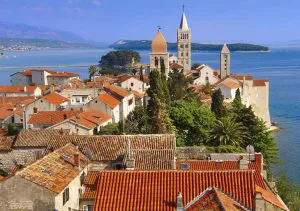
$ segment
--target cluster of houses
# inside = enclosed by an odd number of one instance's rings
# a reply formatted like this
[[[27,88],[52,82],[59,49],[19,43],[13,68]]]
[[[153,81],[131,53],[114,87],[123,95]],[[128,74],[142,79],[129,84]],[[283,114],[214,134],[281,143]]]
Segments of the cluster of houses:
[[[0,102],[1,106],[0,113],[0,118],[1,128],[5,128],[12,123],[20,125],[25,129],[69,129],[72,133],[80,135],[91,135],[99,133],[101,126],[105,126],[109,123],[117,123],[125,119],[130,112],[134,110],[135,106],[144,104],[146,91],[149,86],[149,82],[146,76],[141,80],[138,75],[123,74],[117,77],[111,76],[95,76],[93,80],[85,83],[79,79],[78,74],[43,70],[25,70],[11,75],[12,83],[24,85],[0,86]],[[41,83],[35,84],[36,80],[33,76],[37,73],[43,75]],[[51,80],[51,85],[48,84]]]
[[[6,177],[0,177],[0,189],[4,194],[0,194],[0,210],[57,210],[61,211],[78,210],[84,211],[99,210],[226,210],[276,210],[280,211],[288,209],[276,192],[276,189],[273,182],[268,182],[264,168],[262,154],[253,152],[249,153],[206,153],[204,147],[176,147],[176,137],[171,134],[127,135],[115,135],[93,136],[71,134],[70,130],[62,129],[43,129],[39,130],[22,130],[16,137],[7,137],[0,139],[0,162],[11,173]]]

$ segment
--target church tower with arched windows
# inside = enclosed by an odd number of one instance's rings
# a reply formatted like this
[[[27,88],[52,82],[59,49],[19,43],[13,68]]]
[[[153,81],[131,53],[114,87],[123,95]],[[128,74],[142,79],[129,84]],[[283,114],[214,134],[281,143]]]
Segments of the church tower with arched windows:
[[[230,63],[230,52],[228,48],[226,43],[225,42],[220,53],[220,75],[221,79],[225,78],[226,76],[230,75],[231,66]]]
[[[182,66],[184,71],[188,71],[191,70],[191,29],[189,29],[187,22],[186,16],[184,10],[183,12],[179,29],[177,31],[178,59],[178,63]]]
[[[151,47],[150,60],[150,71],[155,70],[155,69],[166,75],[166,77],[168,77],[169,71],[169,54],[167,48],[167,43],[164,37],[159,28],[157,33],[152,41]]]

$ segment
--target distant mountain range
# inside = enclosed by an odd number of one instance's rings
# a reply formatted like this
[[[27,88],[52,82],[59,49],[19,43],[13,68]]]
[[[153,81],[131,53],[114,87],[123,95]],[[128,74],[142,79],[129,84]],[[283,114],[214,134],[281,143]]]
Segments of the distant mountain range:
[[[151,48],[151,41],[149,40],[120,40],[110,45],[109,47],[120,50],[130,50],[128,49],[135,50],[150,50]],[[232,51],[249,51],[247,52],[256,51],[260,51],[264,52],[269,51],[269,48],[265,46],[259,45],[240,43],[237,43],[233,44],[228,44],[229,49]],[[192,43],[192,50],[211,51],[220,51],[222,47],[222,45],[218,44],[206,44]],[[168,50],[177,50],[177,43],[168,43]]]
[[[14,40],[19,42],[22,38],[24,43],[28,39],[29,42],[37,41],[41,44],[42,42],[47,40],[48,44],[54,43],[57,47],[59,45],[63,46],[67,43],[87,44],[90,46],[98,47],[102,47],[107,46],[102,43],[92,41],[85,39],[78,35],[74,33],[65,31],[52,29],[45,27],[31,26],[31,25],[0,21],[0,38],[20,38],[20,40]],[[62,41],[66,43],[59,44],[58,41]]]

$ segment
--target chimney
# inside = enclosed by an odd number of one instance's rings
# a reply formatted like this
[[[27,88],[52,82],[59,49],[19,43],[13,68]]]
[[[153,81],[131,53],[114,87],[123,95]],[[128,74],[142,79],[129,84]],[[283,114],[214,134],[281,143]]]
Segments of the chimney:
[[[244,160],[242,155],[239,159],[238,164],[238,168],[242,170],[244,170],[248,169],[249,160],[248,162],[248,160]]]
[[[265,208],[265,200],[263,198],[262,193],[258,192],[256,192],[255,197],[255,210],[263,211],[267,210]]]
[[[80,168],[80,160],[78,146],[76,146],[76,151],[74,155],[74,163],[76,167]]]
[[[135,160],[132,156],[131,147],[131,142],[129,138],[128,143],[128,150],[127,155],[128,153],[128,158],[126,160],[126,170],[134,170],[135,168]]]
[[[177,195],[176,204],[176,211],[183,211],[184,210],[183,203],[183,198],[181,193],[180,191]]]
[[[65,121],[67,118],[67,114],[64,114],[63,117]]]

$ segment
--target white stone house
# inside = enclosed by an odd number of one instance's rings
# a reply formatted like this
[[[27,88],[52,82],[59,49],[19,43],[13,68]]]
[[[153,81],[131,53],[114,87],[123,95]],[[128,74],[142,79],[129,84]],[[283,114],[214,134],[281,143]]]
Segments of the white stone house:
[[[178,59],[175,55],[171,55],[170,53],[169,59],[169,63],[171,64],[175,63],[178,63]]]
[[[14,85],[28,85],[32,84],[37,85],[56,85],[64,83],[72,79],[79,79],[80,75],[75,73],[63,72],[58,72],[50,70],[24,70],[22,71],[11,75],[11,83]]]
[[[120,107],[120,120],[125,119],[126,119],[129,113],[134,110],[135,106],[135,98],[134,94],[121,87],[113,85],[107,85],[109,86],[105,86],[104,89],[107,93],[117,99],[121,102]]]
[[[224,97],[225,101],[228,99],[231,101],[236,98],[235,97],[235,96],[237,89],[241,89],[241,86],[237,83],[229,81],[224,81],[226,82],[222,82],[219,87],[220,87],[220,89]]]
[[[94,135],[100,132],[100,127],[108,124],[113,122],[112,121],[111,116],[101,112],[94,110],[90,109],[74,116],[50,127],[47,129],[65,129],[70,130],[70,133],[80,135]]]
[[[66,88],[68,89],[64,89],[58,93],[60,94],[60,95],[68,99],[69,99],[69,107],[74,108],[80,108],[85,104],[92,100],[92,99],[98,95],[98,89],[96,88]]]
[[[216,83],[220,80],[217,75],[215,71],[210,66],[206,65],[202,65],[197,68],[197,69],[192,71],[193,77],[194,78],[193,83],[195,85],[206,85],[207,83],[211,84],[215,84]]]
[[[26,105],[24,108],[23,123],[24,121],[23,127],[24,129],[28,129],[28,125],[27,124],[32,114],[38,113],[40,111],[54,111],[61,110],[67,108],[68,104],[69,104],[69,100],[60,95],[56,93],[52,93],[50,94],[37,99],[31,103]]]
[[[119,85],[123,88],[128,90],[132,90],[136,91],[140,93],[144,93],[149,87],[149,84],[142,81],[136,77],[132,75],[124,75],[123,77],[122,75],[118,82]]]
[[[13,176],[0,183],[0,189],[6,193],[0,195],[0,211],[19,210],[55,210],[60,211],[79,210],[79,200],[84,177],[87,173],[88,158],[80,152],[78,150],[74,145],[69,143],[40,159],[18,172]]]
[[[112,119],[112,123],[118,123],[120,120],[120,107],[121,101],[120,101],[112,96],[105,92],[104,92],[83,106],[84,110],[88,110],[91,109],[99,111],[104,113],[110,115]]]
[[[17,96],[21,97],[28,96],[32,96],[37,97],[42,95],[42,89],[37,86],[0,86],[0,96],[9,97],[17,97]]]

